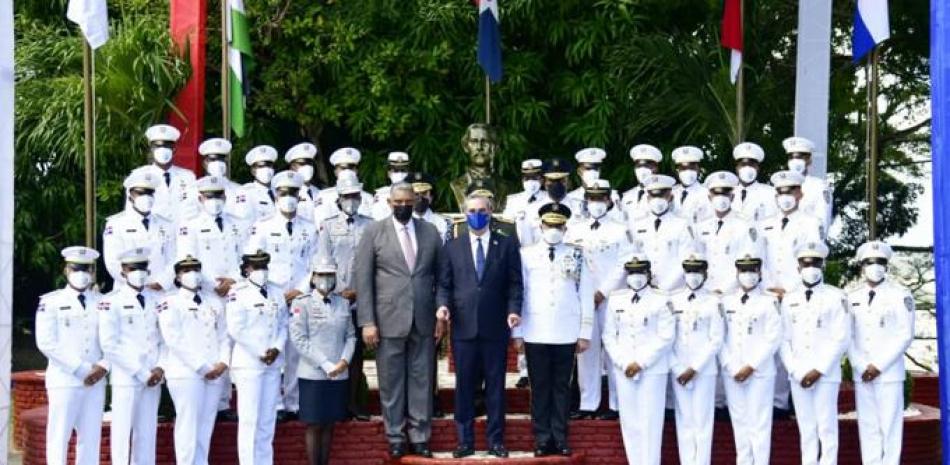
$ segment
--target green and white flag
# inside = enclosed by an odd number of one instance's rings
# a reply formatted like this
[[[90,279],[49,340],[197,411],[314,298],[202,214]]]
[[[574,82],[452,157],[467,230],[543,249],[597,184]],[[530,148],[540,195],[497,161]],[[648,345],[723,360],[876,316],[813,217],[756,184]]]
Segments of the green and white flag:
[[[237,137],[243,137],[246,131],[245,120],[246,100],[249,90],[246,73],[248,63],[245,61],[251,58],[251,51],[248,22],[245,12],[243,0],[229,0],[230,10],[228,17],[228,57],[230,72],[230,118],[231,127]]]

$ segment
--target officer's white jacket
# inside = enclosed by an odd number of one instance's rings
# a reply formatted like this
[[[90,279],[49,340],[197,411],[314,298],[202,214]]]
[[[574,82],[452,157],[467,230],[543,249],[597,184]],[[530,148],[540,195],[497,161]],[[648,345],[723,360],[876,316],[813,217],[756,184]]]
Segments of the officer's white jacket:
[[[633,219],[630,224],[633,241],[642,241],[643,251],[647,256],[651,264],[651,271],[653,278],[653,284],[661,291],[668,292],[683,286],[683,272],[681,263],[684,247],[691,243],[693,239],[692,229],[687,220],[669,211],[658,217],[650,213]],[[655,221],[660,218],[660,224],[657,230]]]
[[[267,286],[268,298],[261,295],[261,289],[246,279],[233,286],[229,294],[225,312],[228,334],[233,342],[230,368],[235,370],[242,369],[261,371],[279,369],[284,365],[284,349],[288,336],[288,320],[289,316],[282,289],[272,283]],[[271,347],[281,351],[274,363],[268,366],[260,360]]]
[[[740,185],[734,190],[734,196],[732,204],[732,209],[740,213],[753,221],[760,221],[775,215],[779,212],[776,202],[776,190],[771,185],[755,182],[748,186]],[[746,191],[745,200],[741,199],[743,191]]]
[[[554,261],[549,260],[549,245],[543,241],[521,249],[524,294],[521,324],[513,329],[512,338],[523,338],[527,343],[561,344],[575,343],[579,339],[591,340],[594,312],[593,297],[593,280],[581,249],[561,243],[554,246]]]
[[[832,219],[833,201],[834,187],[828,184],[822,179],[815,176],[806,175],[804,182],[801,187],[803,195],[800,204],[800,209],[820,220],[825,231],[829,229]]]
[[[434,213],[431,209],[427,209],[425,213],[421,215],[413,214],[413,218],[421,219],[426,221],[436,227],[442,240],[443,245],[449,240],[451,239],[452,223],[447,217]]]
[[[700,222],[695,225],[696,239],[704,245],[708,261],[711,265],[708,270],[708,278],[703,287],[723,293],[730,292],[738,286],[736,278],[737,272],[734,263],[738,252],[758,241],[758,233],[754,226],[736,212],[730,211],[723,218],[713,217]]]
[[[266,219],[258,221],[251,229],[248,241],[252,250],[262,250],[270,254],[269,271],[269,280],[286,291],[296,286],[299,281],[309,274],[309,265],[311,257],[316,251],[318,236],[316,226],[309,221],[297,216],[292,219],[287,219],[282,213],[276,213]],[[288,234],[286,225],[289,221],[293,223],[292,235]]]
[[[672,192],[673,196],[674,210],[680,216],[694,223],[707,219],[713,212],[710,202],[708,189],[698,180],[690,186],[685,187],[680,184],[675,185]],[[688,192],[684,200],[683,195],[684,191]]]
[[[606,296],[612,291],[624,286],[626,273],[623,268],[623,263],[632,251],[633,246],[624,223],[612,219],[607,215],[599,221],[597,229],[592,228],[594,218],[589,218],[573,221],[569,224],[565,235],[564,242],[573,245],[582,249],[586,263],[592,275],[594,290]]]
[[[636,293],[630,288],[613,291],[608,298],[602,339],[603,344],[616,368],[623,370],[632,363],[636,363],[643,369],[634,378],[644,375],[665,375],[670,369],[670,357],[675,336],[675,321],[667,295],[647,287]],[[636,296],[640,297],[635,304],[633,301]]]
[[[174,223],[193,214],[194,210],[188,207],[194,205],[194,190],[196,178],[192,171],[173,165],[168,170],[170,182],[167,186],[164,177],[166,171],[153,164],[149,164],[134,169],[130,175],[135,175],[139,173],[148,173],[157,181],[154,195],[155,201],[153,211],[169,219]]]
[[[175,229],[173,223],[167,218],[154,212],[149,215],[149,226],[147,230],[142,221],[143,217],[136,211],[129,207],[107,219],[103,235],[103,258],[108,272],[116,283],[116,288],[124,282],[121,273],[121,265],[118,258],[125,251],[139,247],[148,247],[150,251],[148,267],[149,273],[148,283],[159,283],[165,289],[172,289],[174,277],[172,266],[175,255]]]
[[[297,213],[303,218],[313,222],[316,211],[316,199],[321,189],[313,185],[305,185],[300,189],[298,197],[299,201],[297,209]]]
[[[121,285],[115,290],[104,296],[100,303],[99,327],[101,347],[106,359],[111,363],[112,370],[110,382],[115,386],[138,386],[146,384],[151,375],[151,370],[157,367],[163,368],[166,348],[159,329],[157,307],[161,299],[161,294],[146,288],[141,291],[145,304],[144,308],[138,303],[136,290],[127,285]]]
[[[353,280],[353,272],[357,247],[365,229],[374,220],[358,213],[351,218],[341,213],[325,220],[320,226],[318,234],[318,246],[316,250],[329,252],[337,266],[336,281],[336,289],[340,290],[355,289],[355,284]],[[308,273],[300,283],[299,289],[306,293],[310,291],[310,277]],[[352,218],[352,222],[347,220]]]
[[[98,292],[91,290],[85,291],[85,308],[78,302],[79,292],[68,286],[41,296],[35,318],[37,347],[48,360],[45,376],[46,388],[75,387],[84,386],[84,380],[92,371],[95,364],[108,369],[110,364],[104,359],[100,346],[98,322],[99,314],[97,310],[101,297]]]
[[[726,330],[724,344],[719,356],[721,367],[729,376],[733,376],[746,366],[753,367],[753,377],[766,377],[775,375],[775,355],[782,340],[782,324],[779,303],[775,296],[765,293],[758,287],[748,292],[748,298],[743,305],[742,298],[745,293],[741,288],[722,297]]]
[[[763,279],[766,288],[781,288],[787,291],[791,291],[801,285],[796,254],[798,248],[807,243],[821,241],[823,237],[823,232],[817,218],[797,210],[787,216],[789,220],[784,230],[782,226],[782,219],[785,215],[776,215],[760,222],[758,226],[758,234],[762,238],[766,252],[763,268]]]
[[[351,314],[348,301],[338,294],[330,293],[329,303],[325,302],[323,296],[315,291],[313,293],[298,297],[291,304],[290,338],[293,344],[300,354],[297,372],[299,378],[315,380],[331,379],[328,374],[340,360],[351,361],[354,352],[356,341],[356,332],[351,320]],[[344,370],[335,380],[344,380],[348,378],[347,370]]]
[[[337,204],[339,196],[335,187],[330,187],[319,191],[316,201],[313,221],[316,225],[321,223],[331,216],[342,213]],[[357,213],[367,216],[372,217],[374,200],[372,195],[365,191],[361,191],[361,202]]]
[[[271,188],[254,181],[243,184],[241,191],[238,195],[237,202],[241,209],[246,212],[245,219],[251,223],[261,220],[268,217],[277,212],[271,193]]]
[[[810,289],[814,292],[809,300],[805,300],[807,288],[803,286],[784,295],[781,306],[784,330],[783,341],[780,351],[781,357],[791,379],[798,383],[813,368],[823,375],[818,382],[840,382],[841,378],[840,364],[850,342],[852,321],[845,292],[835,287],[822,283]]]
[[[538,209],[543,205],[552,201],[545,190],[539,190],[534,196],[534,200],[531,200],[531,196],[525,191],[520,192],[508,195],[505,202],[505,208],[501,215],[510,220],[516,221],[521,217],[531,214],[537,216]],[[534,210],[529,213],[529,209]]]
[[[391,208],[388,203],[390,196],[391,186],[384,186],[377,189],[376,190],[373,195],[373,202],[371,208],[371,218],[374,220],[384,219],[392,214]]]
[[[219,230],[214,217],[203,211],[179,226],[176,239],[177,256],[191,255],[201,261],[201,272],[205,286],[209,289],[217,286],[217,278],[229,278],[236,281],[241,279],[240,270],[241,257],[248,233],[247,224],[241,219],[225,212],[221,215],[223,230]]]
[[[722,305],[719,296],[703,288],[693,291],[685,289],[672,295],[670,299],[676,323],[676,336],[671,357],[671,373],[676,377],[691,368],[701,375],[714,375],[718,374],[717,356],[723,345],[725,334]],[[692,294],[694,300],[689,300]]]
[[[168,352],[164,365],[165,377],[169,379],[201,379],[219,363],[229,364],[231,347],[227,332],[223,305],[219,299],[209,293],[199,292],[201,304],[194,303],[194,292],[181,288],[176,291],[169,293],[158,306],[159,327]]]
[[[621,197],[620,209],[628,221],[649,214],[648,197],[644,189],[638,185],[624,192]]]
[[[876,295],[868,306],[870,286],[863,284],[848,294],[848,298],[853,319],[853,332],[848,354],[853,370],[854,382],[861,382],[861,376],[869,364],[873,364],[881,373],[873,382],[877,383],[902,382],[905,377],[905,368],[904,353],[913,341],[915,320],[915,302],[909,290],[902,286],[887,279],[873,289]]]

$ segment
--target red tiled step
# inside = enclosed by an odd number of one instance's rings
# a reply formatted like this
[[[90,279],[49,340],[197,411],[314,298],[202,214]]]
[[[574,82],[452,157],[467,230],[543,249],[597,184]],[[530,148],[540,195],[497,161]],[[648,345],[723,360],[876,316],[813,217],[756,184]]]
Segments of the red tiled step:
[[[452,458],[450,453],[438,453],[432,458],[427,458],[416,456],[407,456],[393,463],[405,465],[457,465],[480,464],[505,465],[583,465],[585,462],[583,454],[575,453],[570,456],[556,456],[534,457],[531,452],[522,452],[512,451],[509,458],[499,458],[480,454],[460,459]]]

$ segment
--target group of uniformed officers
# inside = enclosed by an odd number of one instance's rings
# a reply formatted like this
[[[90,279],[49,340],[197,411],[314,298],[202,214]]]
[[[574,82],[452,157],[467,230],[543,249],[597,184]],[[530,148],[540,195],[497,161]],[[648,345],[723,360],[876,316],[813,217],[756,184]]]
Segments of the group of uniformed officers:
[[[772,174],[769,185],[758,181],[764,149],[748,141],[734,148],[735,172],[718,171],[701,178],[702,149],[688,145],[672,151],[677,178],[659,173],[662,151],[647,144],[629,150],[638,184],[620,195],[600,174],[606,151],[592,147],[576,153],[576,170],[563,158],[522,162],[523,191],[508,196],[492,227],[510,227],[520,239],[524,296],[521,322],[510,330],[516,348],[551,346],[544,365],[527,358],[536,455],[569,454],[568,419],[619,419],[630,464],[659,464],[665,408],[673,408],[681,464],[710,464],[715,408],[726,407],[733,426],[738,464],[769,464],[773,411],[793,411],[799,427],[803,465],[837,462],[838,391],[845,354],[853,370],[863,464],[898,464],[902,445],[904,354],[914,335],[914,300],[907,289],[886,277],[892,252],[888,244],[872,240],[857,249],[862,281],[849,293],[824,282],[825,237],[832,218],[832,188],[808,173],[814,145],[794,136],[785,141],[789,169]],[[147,129],[149,161],[125,178],[125,209],[107,219],[103,235],[102,261],[114,282],[111,293],[99,295],[94,272],[99,253],[83,246],[63,249],[65,286],[41,297],[36,316],[36,344],[49,360],[46,379],[49,402],[47,462],[65,465],[70,436],[77,432],[76,464],[97,464],[107,375],[111,385],[111,455],[113,463],[154,464],[160,384],[166,383],[175,407],[174,451],[179,464],[207,464],[212,430],[229,406],[232,382],[237,389],[238,455],[241,464],[272,464],[275,421],[297,416],[308,425],[306,443],[311,464],[328,464],[333,424],[348,417],[367,420],[356,391],[362,372],[362,343],[354,326],[355,296],[352,269],[362,230],[373,221],[390,218],[389,186],[368,194],[358,179],[359,150],[345,147],[331,153],[337,185],[319,190],[314,184],[315,145],[302,142],[284,154],[287,170],[275,173],[278,150],[264,144],[245,154],[253,180],[241,186],[228,178],[229,141],[217,137],[199,145],[205,178],[171,164],[179,131],[161,124]],[[391,183],[410,183],[415,193],[414,217],[432,223],[447,241],[452,237],[452,221],[433,212],[433,181],[410,169],[409,154],[393,151],[387,159]],[[575,367],[580,404],[570,412],[570,374]],[[492,197],[490,185],[479,182],[469,192]],[[603,378],[608,382],[607,410],[600,410]],[[569,191],[573,171],[581,186]]]

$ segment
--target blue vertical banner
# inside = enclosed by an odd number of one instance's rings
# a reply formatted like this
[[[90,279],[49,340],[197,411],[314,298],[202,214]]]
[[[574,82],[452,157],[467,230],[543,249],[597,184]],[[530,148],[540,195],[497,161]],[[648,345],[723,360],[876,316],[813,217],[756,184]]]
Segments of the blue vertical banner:
[[[480,0],[478,4],[479,8],[478,39],[477,56],[478,62],[492,83],[496,83],[500,81],[503,75],[498,0]]]
[[[940,374],[939,387],[943,465],[950,465],[950,377],[950,291],[950,208],[945,200],[950,199],[950,1],[930,1],[931,11],[931,45],[930,58],[932,105],[932,171],[934,206],[934,247],[936,294],[938,361]]]

